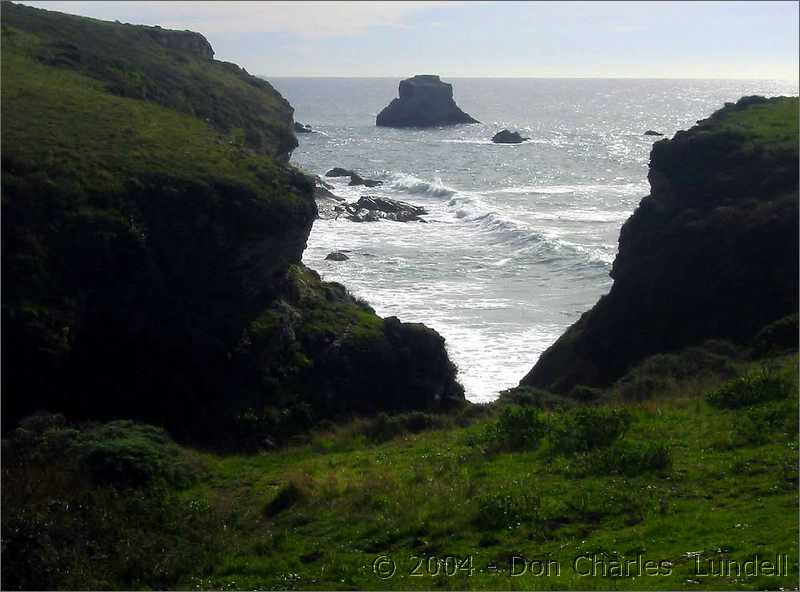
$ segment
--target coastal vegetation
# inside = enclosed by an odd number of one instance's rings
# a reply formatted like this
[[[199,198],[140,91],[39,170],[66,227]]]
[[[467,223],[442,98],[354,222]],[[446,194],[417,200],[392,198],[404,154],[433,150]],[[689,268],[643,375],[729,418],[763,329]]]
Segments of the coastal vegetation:
[[[216,454],[179,447],[154,428],[128,423],[68,425],[59,416],[33,416],[11,433],[4,444],[3,487],[3,588],[372,589],[778,589],[796,585],[797,525],[789,518],[797,508],[797,355],[754,360],[731,360],[736,379],[707,374],[702,381],[686,377],[636,403],[614,398],[598,405],[549,409],[500,403],[446,416],[419,413],[361,419],[316,430],[289,447],[254,455]],[[790,559],[788,575],[697,575],[697,560],[747,560],[754,554],[769,560],[786,553]],[[611,572],[607,565],[641,558],[670,564],[661,575]],[[749,407],[717,406],[718,393],[738,390],[743,380],[752,385]],[[596,557],[605,569],[589,574],[583,557]],[[392,576],[375,562],[385,556],[396,564]],[[520,566],[551,562],[547,575]],[[768,374],[771,383],[750,379]]]
[[[270,85],[218,60],[200,34],[69,17],[5,2],[2,17],[2,266],[3,294],[2,589],[785,589],[797,586],[798,423],[797,286],[797,98],[743,98],[690,129],[653,145],[652,191],[623,229],[611,293],[564,334],[521,384],[485,406],[467,403],[441,336],[425,325],[378,317],[368,304],[300,263],[316,210],[313,179],[286,164],[295,143],[291,107]],[[771,561],[783,567],[708,575],[708,561]]]

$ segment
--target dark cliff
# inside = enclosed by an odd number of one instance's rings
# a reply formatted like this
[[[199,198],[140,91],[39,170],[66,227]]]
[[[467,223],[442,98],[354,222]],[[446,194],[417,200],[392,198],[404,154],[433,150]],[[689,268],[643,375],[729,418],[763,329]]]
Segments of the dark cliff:
[[[714,338],[747,343],[764,325],[798,311],[798,99],[747,97],[727,106],[687,131],[678,132],[672,140],[661,140],[652,147],[649,177],[651,191],[620,231],[619,252],[610,274],[615,281],[609,293],[575,323],[543,355],[521,384],[565,392],[577,385],[608,386],[632,366],[651,354],[673,351]]]
[[[198,34],[102,22],[4,3],[2,17],[2,357],[3,426],[9,428],[22,416],[36,410],[61,411],[76,419],[123,417],[152,421],[199,442],[258,446],[290,435],[321,419],[349,413],[397,409],[444,409],[464,400],[441,337],[431,330],[380,318],[336,284],[326,284],[299,263],[316,213],[311,179],[285,164],[296,142],[292,129],[292,108],[268,83],[254,78],[235,65],[213,61],[209,44]]]
[[[460,109],[453,99],[453,89],[451,84],[442,82],[437,75],[419,75],[401,81],[399,85],[399,98],[395,99],[376,116],[376,126],[397,127],[425,127],[478,122]]]

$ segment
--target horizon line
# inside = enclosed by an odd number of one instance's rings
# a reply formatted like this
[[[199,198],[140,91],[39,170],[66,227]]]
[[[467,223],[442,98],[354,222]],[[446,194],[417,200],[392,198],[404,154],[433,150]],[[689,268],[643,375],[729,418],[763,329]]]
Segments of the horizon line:
[[[649,77],[627,76],[447,76],[437,75],[448,80],[483,79],[508,80],[513,79],[564,80],[685,80],[712,81],[742,81],[765,82],[782,82],[800,84],[800,79],[778,78],[714,77]],[[308,78],[331,79],[404,79],[410,76],[373,76],[351,75],[281,75],[255,74],[253,75],[260,78]]]

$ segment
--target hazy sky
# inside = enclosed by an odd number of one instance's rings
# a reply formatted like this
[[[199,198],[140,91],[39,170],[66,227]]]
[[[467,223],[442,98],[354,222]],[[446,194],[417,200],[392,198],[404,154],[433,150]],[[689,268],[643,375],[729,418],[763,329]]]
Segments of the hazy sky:
[[[271,76],[372,76],[403,77],[417,73],[438,73],[446,77],[645,77],[668,78],[776,78],[792,80],[798,79],[798,1],[775,2],[245,2],[40,2],[23,2],[38,7],[111,20],[199,31],[211,41],[218,59],[235,62],[255,74]]]

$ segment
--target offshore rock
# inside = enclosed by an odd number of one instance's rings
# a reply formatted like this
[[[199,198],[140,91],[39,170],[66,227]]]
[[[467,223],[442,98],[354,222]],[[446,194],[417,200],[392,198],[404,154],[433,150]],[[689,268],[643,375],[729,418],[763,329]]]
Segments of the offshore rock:
[[[460,109],[453,99],[453,92],[452,85],[441,81],[438,75],[419,75],[401,81],[399,85],[399,98],[395,99],[376,116],[376,126],[395,127],[426,127],[479,122]]]
[[[503,129],[492,137],[492,143],[521,143],[524,141],[529,139],[528,137],[524,137],[518,132],[512,132],[507,129]]]

